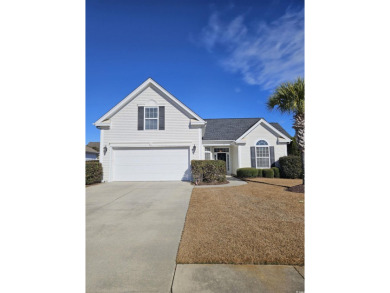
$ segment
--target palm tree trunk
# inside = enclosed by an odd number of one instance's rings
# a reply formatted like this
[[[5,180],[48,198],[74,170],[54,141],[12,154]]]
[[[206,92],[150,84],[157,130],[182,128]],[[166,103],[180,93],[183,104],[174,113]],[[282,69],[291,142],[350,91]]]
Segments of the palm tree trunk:
[[[295,114],[294,117],[294,123],[293,128],[295,129],[296,133],[297,142],[299,150],[300,150],[302,163],[303,177],[303,184],[305,184],[305,158],[304,160],[305,152],[305,132],[304,125],[305,123],[304,114]]]

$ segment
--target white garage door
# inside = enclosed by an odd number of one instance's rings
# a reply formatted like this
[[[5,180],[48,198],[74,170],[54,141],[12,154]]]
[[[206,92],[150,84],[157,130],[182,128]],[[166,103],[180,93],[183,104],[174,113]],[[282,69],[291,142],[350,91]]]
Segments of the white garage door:
[[[185,148],[121,148],[113,149],[112,162],[112,181],[163,181],[186,180],[190,180],[189,147]]]

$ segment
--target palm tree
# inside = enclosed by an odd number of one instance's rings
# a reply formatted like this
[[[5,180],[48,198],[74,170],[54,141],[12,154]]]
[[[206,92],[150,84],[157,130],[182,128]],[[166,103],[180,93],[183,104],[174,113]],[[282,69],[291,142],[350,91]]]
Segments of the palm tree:
[[[282,113],[294,113],[294,122],[293,127],[296,132],[296,136],[298,147],[300,151],[302,160],[303,176],[303,185],[304,183],[304,163],[305,141],[304,135],[305,133],[304,126],[305,122],[304,107],[304,78],[299,77],[293,82],[288,82],[280,84],[274,91],[274,92],[269,98],[267,102],[267,106],[270,111],[275,108]]]

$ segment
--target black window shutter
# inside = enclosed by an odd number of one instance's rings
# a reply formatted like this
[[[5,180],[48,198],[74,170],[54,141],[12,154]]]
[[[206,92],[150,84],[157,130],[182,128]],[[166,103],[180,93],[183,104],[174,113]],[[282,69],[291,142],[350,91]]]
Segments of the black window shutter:
[[[165,107],[163,106],[159,106],[159,130],[165,130]]]
[[[275,159],[274,146],[270,146],[269,148],[270,152],[270,161],[271,167],[274,167],[275,165]]]
[[[252,168],[256,168],[256,162],[255,151],[255,147],[250,147],[251,161],[251,166]]]
[[[139,106],[138,109],[138,130],[144,130],[144,108],[143,106]]]

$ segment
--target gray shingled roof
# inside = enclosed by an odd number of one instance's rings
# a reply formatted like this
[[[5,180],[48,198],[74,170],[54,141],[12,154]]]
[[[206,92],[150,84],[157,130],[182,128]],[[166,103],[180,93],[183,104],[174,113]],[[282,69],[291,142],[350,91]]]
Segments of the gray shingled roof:
[[[88,147],[100,149],[100,142],[89,142],[87,145]]]
[[[204,140],[234,140],[238,139],[242,135],[262,118],[223,118],[219,119],[204,119],[207,123],[205,133],[203,137]],[[269,123],[274,127],[281,132],[289,137],[292,137],[277,123]]]
[[[98,154],[99,152],[92,148],[87,145],[86,148],[86,152],[89,153],[94,153]]]
[[[292,138],[292,137],[280,124],[275,122],[270,122],[272,123],[268,123],[270,124],[275,128],[285,135],[290,138]]]

